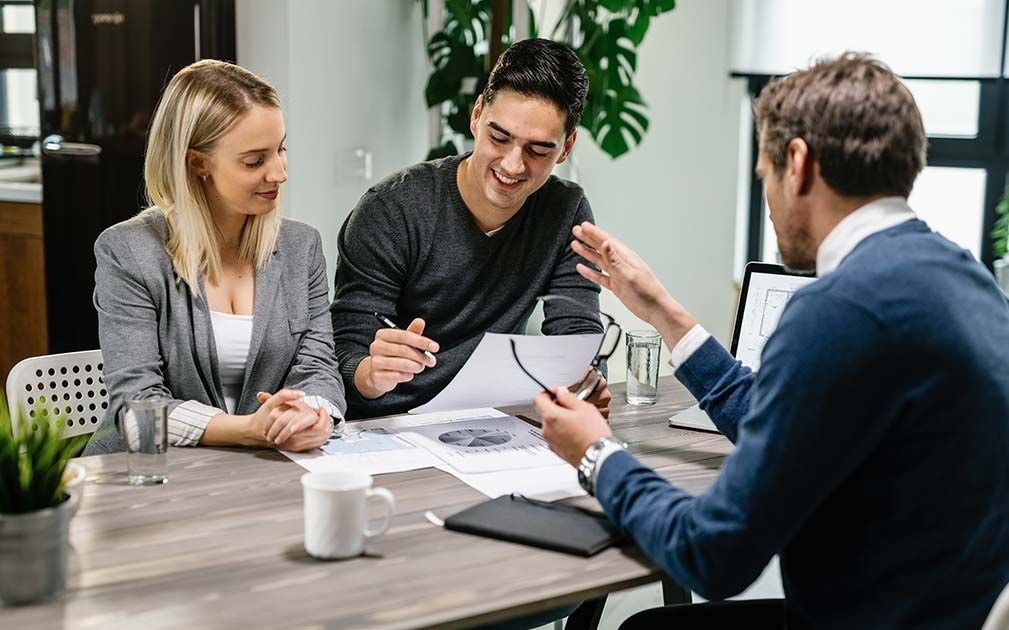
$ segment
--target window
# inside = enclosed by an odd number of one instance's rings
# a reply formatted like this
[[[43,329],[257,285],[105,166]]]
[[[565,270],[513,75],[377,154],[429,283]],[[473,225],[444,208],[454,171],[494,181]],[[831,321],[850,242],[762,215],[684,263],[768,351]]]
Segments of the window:
[[[996,221],[995,209],[1009,178],[1009,0],[967,0],[955,3],[935,3],[928,0],[854,0],[840,4],[826,0],[740,0],[732,16],[734,34],[731,64],[734,76],[747,79],[750,104],[772,77],[806,65],[821,54],[851,49],[873,51],[903,77],[921,111],[929,144],[927,168],[919,176],[908,202],[931,227],[967,249],[990,268],[994,260],[990,234]],[[749,178],[741,182],[738,198],[737,275],[741,275],[742,260],[778,261],[777,245],[760,182],[753,173],[757,148],[751,121],[743,115],[741,132],[751,139],[741,145],[740,165],[750,159]]]
[[[990,235],[995,221],[994,209],[1006,186],[1009,173],[1009,115],[1009,80],[1001,78],[977,80],[930,80],[910,79],[906,81],[921,111],[929,141],[928,166],[918,177],[909,200],[910,205],[932,228],[971,252],[986,265],[992,267],[993,257]],[[751,172],[748,198],[746,252],[744,259],[779,262],[776,242],[761,184]],[[748,80],[751,99],[757,95],[771,78],[767,76],[749,76]],[[753,165],[756,161],[756,142],[749,148]]]
[[[0,88],[0,144],[29,144],[39,135],[39,109],[37,100],[36,73],[34,65],[34,37],[35,23],[34,8],[31,2],[0,0]]]

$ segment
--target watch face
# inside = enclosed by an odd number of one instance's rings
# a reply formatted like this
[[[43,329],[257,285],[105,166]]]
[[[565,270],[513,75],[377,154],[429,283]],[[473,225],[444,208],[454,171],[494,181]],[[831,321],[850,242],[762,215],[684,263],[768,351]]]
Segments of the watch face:
[[[581,487],[589,494],[594,496],[594,490],[590,478],[582,466],[579,466],[578,471],[578,480]]]

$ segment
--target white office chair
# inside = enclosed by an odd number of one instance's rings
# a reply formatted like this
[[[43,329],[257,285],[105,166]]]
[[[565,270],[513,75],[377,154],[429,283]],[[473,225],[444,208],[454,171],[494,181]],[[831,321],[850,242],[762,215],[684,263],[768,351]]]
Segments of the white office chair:
[[[108,396],[102,372],[103,360],[101,350],[95,350],[33,357],[22,360],[11,369],[6,382],[6,395],[11,414],[14,434],[19,430],[18,413],[22,414],[30,420],[32,430],[38,430],[37,420],[59,420],[63,425],[65,437],[91,433],[96,430],[108,406]]]
[[[1005,630],[1009,629],[1009,583],[1004,588],[991,609],[981,630]]]

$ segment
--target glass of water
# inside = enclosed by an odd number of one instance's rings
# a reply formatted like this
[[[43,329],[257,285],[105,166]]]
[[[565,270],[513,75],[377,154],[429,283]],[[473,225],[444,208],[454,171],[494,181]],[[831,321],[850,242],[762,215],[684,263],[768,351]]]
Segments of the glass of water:
[[[659,366],[661,346],[661,337],[657,332],[648,330],[639,330],[625,332],[627,365],[626,376],[626,399],[628,403],[636,405],[651,405],[657,401],[657,393]]]
[[[160,398],[133,398],[126,401],[126,409],[122,423],[122,429],[127,448],[127,464],[128,482],[132,485],[153,485],[165,483],[167,479],[167,451],[168,443],[167,420],[167,400]]]

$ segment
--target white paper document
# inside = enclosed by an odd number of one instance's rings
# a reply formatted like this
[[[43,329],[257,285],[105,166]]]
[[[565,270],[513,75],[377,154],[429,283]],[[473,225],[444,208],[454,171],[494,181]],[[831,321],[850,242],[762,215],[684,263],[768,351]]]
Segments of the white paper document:
[[[553,501],[587,494],[577,481],[577,471],[565,462],[559,465],[525,469],[483,473],[461,473],[448,466],[439,466],[438,469],[448,473],[490,498],[496,498],[505,494],[518,493],[530,498],[546,501]]]
[[[490,407],[449,412],[407,415],[348,423],[343,434],[329,441],[319,449],[308,453],[283,452],[286,456],[311,472],[357,470],[373,475],[433,467],[448,473],[492,499],[508,493],[519,493],[532,498],[551,501],[585,494],[577,482],[577,472],[549,450],[535,427]]]
[[[550,450],[537,427],[511,416],[499,417],[486,416],[481,418],[470,418],[449,423],[429,424],[414,426],[399,433],[402,438],[430,452],[461,473],[482,473],[552,466],[565,463]]]
[[[492,408],[463,410],[434,414],[408,415],[347,423],[343,434],[330,440],[319,449],[307,453],[282,452],[288,457],[311,472],[322,472],[338,470],[357,470],[372,475],[412,470],[443,465],[444,461],[428,450],[418,446],[398,435],[403,431],[419,425],[430,426],[476,417],[505,417],[503,413]]]
[[[572,385],[582,378],[599,345],[602,336],[598,334],[541,336],[513,335],[486,333],[478,346],[460,371],[444,390],[428,403],[412,410],[411,413],[427,413],[481,407],[496,407],[528,403],[542,390],[516,364],[509,340],[514,339],[519,358],[526,369],[547,386]]]

